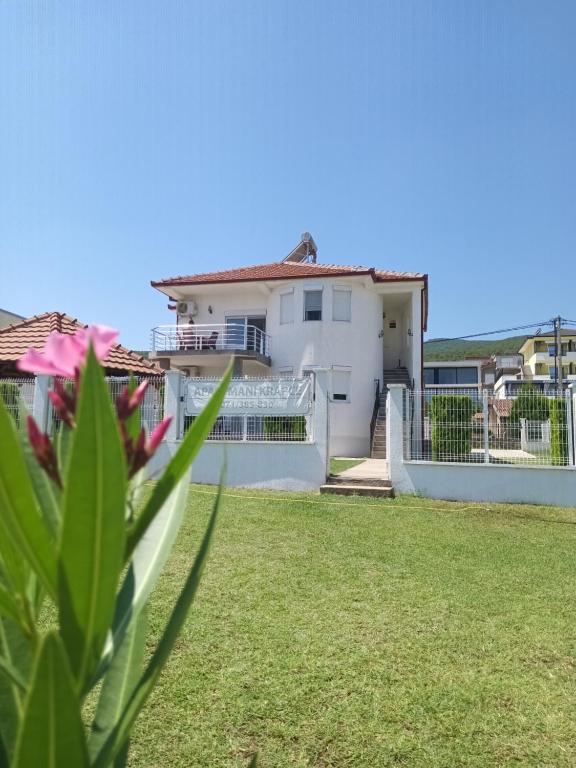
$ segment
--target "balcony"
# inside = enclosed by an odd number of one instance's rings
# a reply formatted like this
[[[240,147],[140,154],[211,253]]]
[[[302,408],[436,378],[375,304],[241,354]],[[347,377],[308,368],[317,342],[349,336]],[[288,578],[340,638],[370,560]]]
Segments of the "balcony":
[[[163,357],[194,358],[197,364],[211,364],[213,358],[225,355],[233,355],[242,359],[251,359],[267,366],[271,365],[270,356],[271,340],[269,335],[258,327],[246,324],[242,325],[230,324],[188,325],[163,325],[153,328],[151,332],[151,346],[152,356],[156,358]]]

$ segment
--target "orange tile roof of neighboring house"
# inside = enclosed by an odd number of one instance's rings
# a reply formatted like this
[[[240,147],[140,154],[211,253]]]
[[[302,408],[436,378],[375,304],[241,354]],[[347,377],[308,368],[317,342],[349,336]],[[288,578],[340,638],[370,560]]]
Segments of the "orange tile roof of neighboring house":
[[[329,264],[289,262],[275,262],[221,271],[185,276],[179,276],[151,282],[152,287],[240,282],[306,278],[313,277],[324,277],[369,275],[374,282],[426,280],[427,275],[418,273],[385,271],[363,266],[348,266]]]
[[[23,355],[29,347],[42,348],[51,332],[56,331],[66,334],[72,334],[85,325],[63,313],[55,312],[48,312],[32,317],[22,322],[10,325],[0,330],[0,361],[15,361]],[[103,363],[107,369],[154,375],[163,373],[162,369],[155,363],[118,344],[113,347]]]

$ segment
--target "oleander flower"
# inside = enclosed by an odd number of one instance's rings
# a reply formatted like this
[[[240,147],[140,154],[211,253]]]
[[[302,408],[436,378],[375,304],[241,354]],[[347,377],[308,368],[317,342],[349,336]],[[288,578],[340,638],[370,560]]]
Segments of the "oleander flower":
[[[118,334],[116,330],[101,325],[95,325],[80,329],[73,335],[53,331],[49,336],[42,351],[30,348],[18,362],[17,366],[19,370],[27,372],[69,378],[74,378],[85,362],[89,346],[92,345],[96,356],[99,361],[104,360],[117,339]]]

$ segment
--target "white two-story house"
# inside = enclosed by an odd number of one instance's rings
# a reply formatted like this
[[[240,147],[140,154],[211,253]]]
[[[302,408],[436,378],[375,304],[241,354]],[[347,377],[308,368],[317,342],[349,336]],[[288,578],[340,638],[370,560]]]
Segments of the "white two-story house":
[[[331,385],[330,398],[330,454],[344,456],[370,456],[370,431],[376,404],[376,391],[382,393],[387,383],[400,381],[418,389],[422,388],[422,345],[427,315],[427,274],[379,270],[369,267],[322,264],[317,261],[316,246],[310,235],[305,232],[299,245],[282,261],[201,274],[169,278],[151,282],[152,286],[167,296],[176,315],[176,323],[153,328],[151,356],[165,368],[178,368],[191,377],[221,376],[233,354],[235,358],[235,375],[239,377],[301,376],[318,369],[329,369]]]

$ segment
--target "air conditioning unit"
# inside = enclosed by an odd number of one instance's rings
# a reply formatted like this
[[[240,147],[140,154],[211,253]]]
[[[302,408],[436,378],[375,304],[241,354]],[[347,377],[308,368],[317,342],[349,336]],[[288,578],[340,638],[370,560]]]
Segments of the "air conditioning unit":
[[[178,301],[177,306],[177,311],[178,315],[192,317],[197,315],[198,311],[197,305],[195,301]]]

